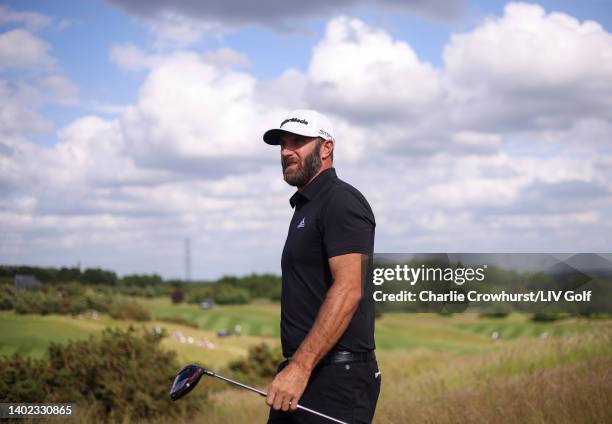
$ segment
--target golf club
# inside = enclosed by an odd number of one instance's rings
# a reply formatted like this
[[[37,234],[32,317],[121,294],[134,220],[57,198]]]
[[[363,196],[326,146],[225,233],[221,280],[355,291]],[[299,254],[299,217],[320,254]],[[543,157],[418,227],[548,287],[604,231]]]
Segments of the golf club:
[[[177,374],[171,389],[170,394],[171,399],[176,401],[191,391],[198,383],[203,375],[214,377],[254,392],[266,398],[267,393],[265,392],[225,377],[217,374],[215,372],[192,364],[185,367]],[[297,408],[319,416],[340,424],[348,424],[345,422],[298,404]]]

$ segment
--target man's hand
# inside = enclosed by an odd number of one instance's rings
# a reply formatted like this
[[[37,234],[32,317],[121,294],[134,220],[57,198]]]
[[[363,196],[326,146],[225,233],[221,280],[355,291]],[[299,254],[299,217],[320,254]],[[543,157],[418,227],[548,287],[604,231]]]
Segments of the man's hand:
[[[291,410],[292,412],[296,410],[298,402],[306,387],[310,376],[310,371],[292,362],[290,362],[282,371],[277,374],[267,391],[266,403],[274,409],[277,410],[281,409],[285,411]]]

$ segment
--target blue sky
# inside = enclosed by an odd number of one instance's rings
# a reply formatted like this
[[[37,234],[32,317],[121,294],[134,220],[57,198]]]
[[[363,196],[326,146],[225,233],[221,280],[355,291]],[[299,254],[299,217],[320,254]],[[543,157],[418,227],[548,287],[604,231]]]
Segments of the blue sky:
[[[182,244],[185,238],[193,239],[193,276],[210,279],[226,273],[277,271],[290,212],[286,200],[293,191],[280,180],[277,154],[259,143],[260,133],[291,108],[312,107],[329,115],[338,132],[338,173],[365,193],[377,214],[377,251],[610,251],[609,241],[601,235],[611,229],[612,99],[612,8],[606,1],[514,3],[499,1],[388,1],[346,0],[339,2],[262,2],[253,11],[240,2],[176,1],[169,10],[161,1],[110,0],[105,1],[0,1],[0,94],[5,97],[0,115],[0,228],[5,242],[0,250],[0,263],[105,266],[123,274],[156,272],[170,278],[183,275]]]

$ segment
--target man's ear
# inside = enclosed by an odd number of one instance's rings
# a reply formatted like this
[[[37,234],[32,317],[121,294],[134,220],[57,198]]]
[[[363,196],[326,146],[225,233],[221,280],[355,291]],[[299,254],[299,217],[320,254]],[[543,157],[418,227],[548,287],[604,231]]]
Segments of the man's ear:
[[[323,143],[321,150],[321,157],[322,159],[326,159],[329,157],[333,157],[334,142],[331,140],[325,140]]]

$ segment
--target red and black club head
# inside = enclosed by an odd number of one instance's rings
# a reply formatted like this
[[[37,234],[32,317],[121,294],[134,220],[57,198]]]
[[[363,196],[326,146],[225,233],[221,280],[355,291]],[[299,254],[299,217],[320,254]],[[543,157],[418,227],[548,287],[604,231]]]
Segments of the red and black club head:
[[[191,364],[183,368],[176,376],[170,391],[170,396],[172,400],[176,400],[184,396],[192,390],[198,383],[201,378],[206,372],[207,370],[199,366]]]

